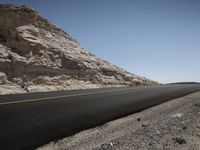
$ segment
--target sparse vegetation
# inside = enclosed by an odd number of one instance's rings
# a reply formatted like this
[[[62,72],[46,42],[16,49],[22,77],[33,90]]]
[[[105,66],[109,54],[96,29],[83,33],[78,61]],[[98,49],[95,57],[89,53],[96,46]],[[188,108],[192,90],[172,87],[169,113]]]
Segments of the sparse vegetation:
[[[0,36],[0,43],[6,43],[7,41],[5,37],[1,35]]]
[[[174,139],[176,143],[181,144],[179,145],[183,144],[186,144],[186,140],[182,137],[175,137]]]
[[[197,107],[200,107],[200,102],[198,102],[196,103],[192,104]]]

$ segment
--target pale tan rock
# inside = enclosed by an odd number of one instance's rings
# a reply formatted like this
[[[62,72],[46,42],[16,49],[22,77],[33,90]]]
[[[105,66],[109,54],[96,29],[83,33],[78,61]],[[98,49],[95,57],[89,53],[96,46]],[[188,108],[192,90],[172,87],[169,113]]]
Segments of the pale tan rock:
[[[39,86],[46,90],[55,90],[77,88],[85,88],[88,83],[92,87],[98,85],[98,87],[106,87],[126,85],[145,85],[158,84],[155,82],[128,72],[97,57],[86,50],[74,39],[67,33],[51,24],[45,19],[39,16],[37,12],[24,6],[6,5],[0,5],[0,72],[4,73],[9,81],[19,85],[22,89],[26,88],[27,91],[36,91],[29,87]],[[82,81],[74,84],[73,81]],[[66,83],[66,80],[70,80],[71,82]],[[57,88],[58,83],[60,87]],[[47,88],[47,84],[50,88]],[[28,86],[30,90],[27,90]],[[81,82],[85,83],[81,84]]]
[[[0,72],[0,84],[5,84],[9,83],[8,78],[7,80],[7,75],[4,73]]]

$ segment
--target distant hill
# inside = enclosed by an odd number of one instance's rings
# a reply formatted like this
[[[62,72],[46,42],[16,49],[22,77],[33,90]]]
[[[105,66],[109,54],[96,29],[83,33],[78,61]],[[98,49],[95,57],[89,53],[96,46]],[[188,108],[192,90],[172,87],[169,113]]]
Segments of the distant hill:
[[[176,82],[174,83],[167,83],[170,84],[200,84],[199,82]]]

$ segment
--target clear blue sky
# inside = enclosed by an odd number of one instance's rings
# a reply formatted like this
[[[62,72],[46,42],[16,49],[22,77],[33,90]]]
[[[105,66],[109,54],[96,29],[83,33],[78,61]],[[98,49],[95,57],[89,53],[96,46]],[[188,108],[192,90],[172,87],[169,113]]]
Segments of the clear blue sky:
[[[54,24],[63,29],[74,37],[86,48],[98,56],[111,62],[129,71],[140,75],[145,76],[163,83],[181,81],[200,81],[200,0],[55,0],[1,0],[1,3],[6,3],[23,4],[31,7],[38,11],[41,15],[49,20]]]

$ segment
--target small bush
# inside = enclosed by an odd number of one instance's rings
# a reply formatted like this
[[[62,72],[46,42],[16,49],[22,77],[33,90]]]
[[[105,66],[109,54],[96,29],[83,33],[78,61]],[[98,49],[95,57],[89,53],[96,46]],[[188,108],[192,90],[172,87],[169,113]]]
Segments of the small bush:
[[[198,102],[194,104],[194,106],[199,107],[200,107],[200,102]]]
[[[4,36],[0,35],[0,43],[6,43],[7,41],[7,40]]]
[[[182,144],[186,144],[186,140],[182,137],[178,137],[174,138],[175,142],[181,145]]]

